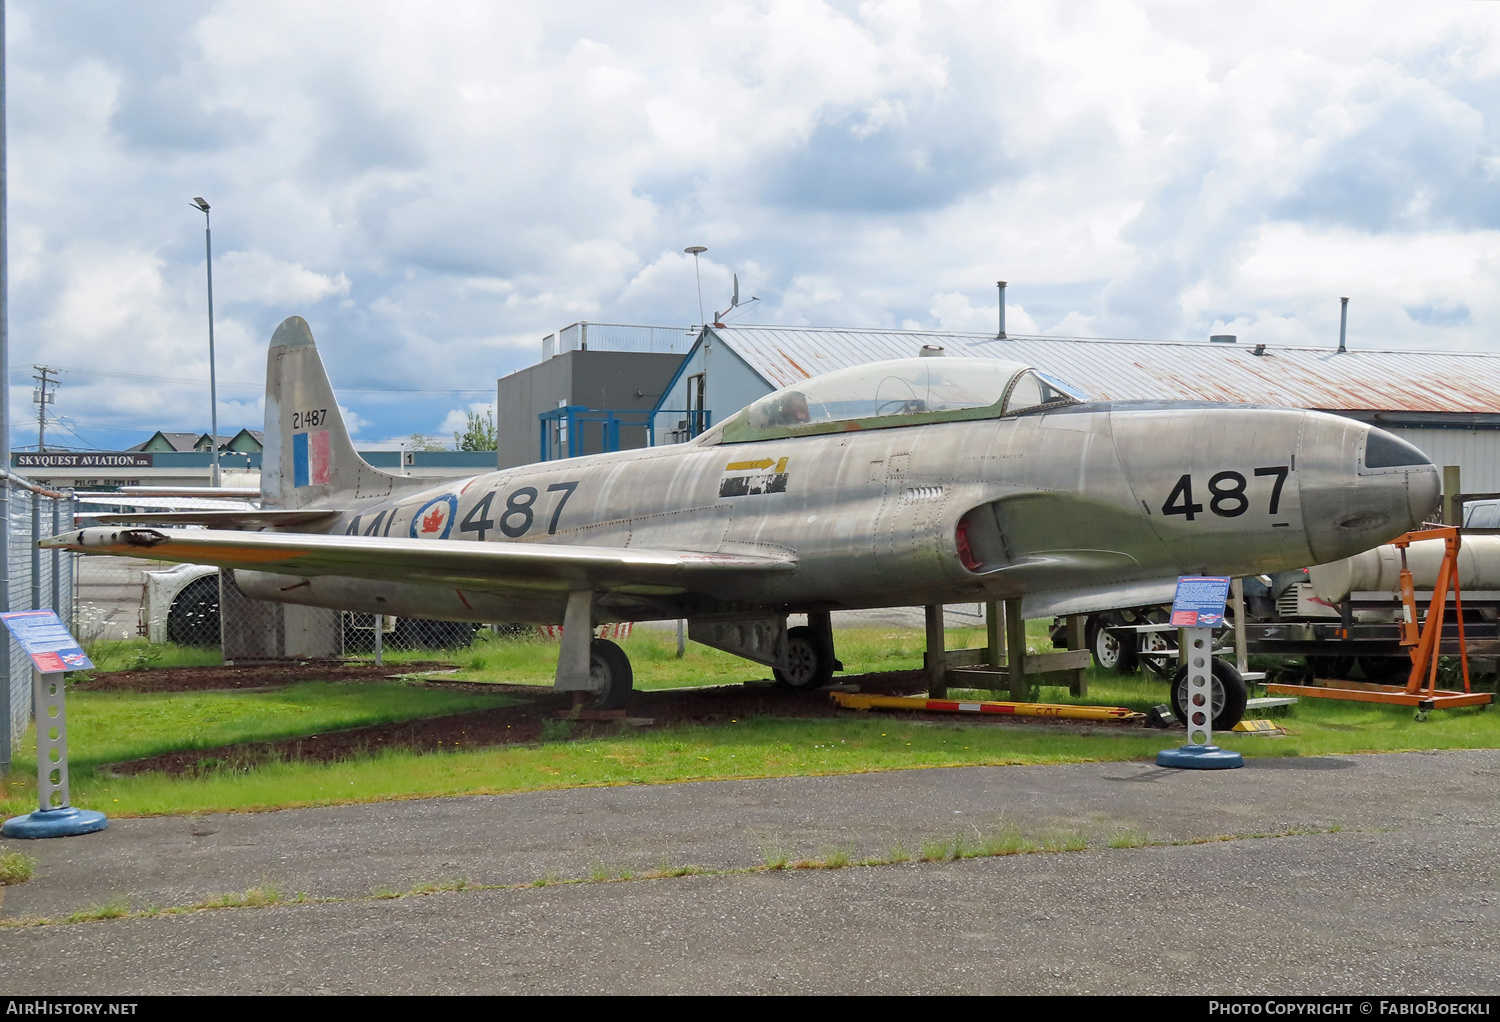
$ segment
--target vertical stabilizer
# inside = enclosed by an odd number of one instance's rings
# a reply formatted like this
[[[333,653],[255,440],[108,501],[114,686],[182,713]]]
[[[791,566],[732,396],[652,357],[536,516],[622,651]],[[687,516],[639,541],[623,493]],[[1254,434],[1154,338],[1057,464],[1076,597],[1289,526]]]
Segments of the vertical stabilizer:
[[[298,508],[310,506],[339,506],[341,501],[388,496],[411,480],[372,468],[354,450],[308,324],[298,315],[283,320],[272,337],[268,354],[262,471],[262,503],[264,507]]]

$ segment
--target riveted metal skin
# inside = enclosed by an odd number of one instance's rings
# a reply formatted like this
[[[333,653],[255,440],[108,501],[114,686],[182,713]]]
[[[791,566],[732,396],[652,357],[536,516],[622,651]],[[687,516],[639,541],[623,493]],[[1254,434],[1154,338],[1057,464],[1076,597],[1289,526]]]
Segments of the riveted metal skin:
[[[360,611],[459,620],[562,623],[570,592],[593,591],[592,621],[688,618],[1022,599],[1027,618],[1168,600],[1180,574],[1265,574],[1349,556],[1408,531],[1435,508],[1440,483],[1430,461],[1366,468],[1363,455],[1375,427],[1322,412],[1202,403],[1085,403],[1012,415],[725,444],[723,425],[685,444],[553,461],[437,483],[388,475],[368,466],[353,452],[306,325],[281,327],[269,355],[265,503],[274,507],[338,512],[282,531],[189,533],[149,546],[126,542],[123,530],[91,529],[47,542],[77,550],[223,565],[253,597]]]

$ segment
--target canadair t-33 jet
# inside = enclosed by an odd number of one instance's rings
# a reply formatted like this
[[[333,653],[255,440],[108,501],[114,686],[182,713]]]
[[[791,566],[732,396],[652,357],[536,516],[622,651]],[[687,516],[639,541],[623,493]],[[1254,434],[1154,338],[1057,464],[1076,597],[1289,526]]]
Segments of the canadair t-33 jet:
[[[835,665],[829,610],[1022,599],[1026,618],[1166,602],[1179,574],[1252,575],[1337,560],[1387,541],[1424,521],[1440,495],[1437,471],[1421,451],[1377,427],[1314,411],[1226,404],[1093,402],[1061,380],[1014,361],[934,357],[889,361],[835,371],[768,395],[687,443],[545,462],[436,483],[377,471],[355,453],[306,321],[291,316],[276,329],[268,355],[261,510],[125,515],[42,543],[74,551],[218,565],[251,597],[360,612],[467,621],[563,624],[555,688],[595,694],[598,707],[621,706],[631,689],[631,665],[618,645],[592,636],[599,622],[687,619],[691,637],[768,665],[790,686],[826,683]],[[787,616],[806,613],[810,624],[787,630]]]

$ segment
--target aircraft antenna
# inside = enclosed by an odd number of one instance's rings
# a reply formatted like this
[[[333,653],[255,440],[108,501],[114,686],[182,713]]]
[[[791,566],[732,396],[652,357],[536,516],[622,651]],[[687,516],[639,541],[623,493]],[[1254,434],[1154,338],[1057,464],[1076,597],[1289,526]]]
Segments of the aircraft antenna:
[[[699,272],[699,255],[707,250],[707,246],[693,245],[685,248],[683,252],[693,255],[695,267],[695,279],[697,284],[698,302],[700,309],[700,322],[705,322],[703,307],[701,285],[701,276]]]

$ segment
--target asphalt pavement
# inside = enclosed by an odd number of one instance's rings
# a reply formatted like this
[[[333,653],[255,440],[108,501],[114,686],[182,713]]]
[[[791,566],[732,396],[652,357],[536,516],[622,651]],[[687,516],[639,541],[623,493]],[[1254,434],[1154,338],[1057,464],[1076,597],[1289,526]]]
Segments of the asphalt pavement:
[[[953,992],[1497,994],[1497,894],[1500,859],[1500,750],[1250,761],[1238,771],[1177,773],[1138,763],[917,770],[831,777],[712,782],[408,801],[311,810],[116,821],[100,835],[42,842],[0,842],[42,860],[31,882],[7,888],[0,918],[56,917],[114,900],[137,907],[185,905],[259,885],[344,901],[0,930],[0,993],[341,992],[442,993]],[[453,881],[499,885],[694,865],[715,871],[762,864],[769,858],[885,856],[956,836],[976,841],[1009,831],[1052,844],[1083,838],[1090,848],[945,862],[676,877],[375,899],[371,892]]]

